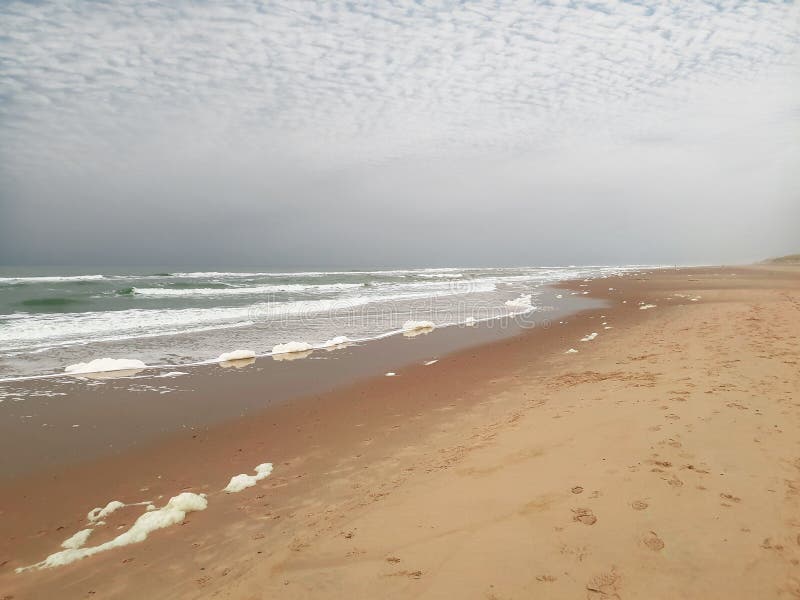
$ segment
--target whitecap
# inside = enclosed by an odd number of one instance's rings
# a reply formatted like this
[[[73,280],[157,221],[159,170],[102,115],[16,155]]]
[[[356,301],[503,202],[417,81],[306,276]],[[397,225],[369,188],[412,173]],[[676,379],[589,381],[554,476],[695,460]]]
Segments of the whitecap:
[[[101,280],[105,279],[105,275],[96,274],[92,275],[61,276],[21,277],[0,277],[0,283],[7,283],[11,284],[16,283],[51,283],[75,281],[86,281]]]
[[[252,286],[217,288],[186,288],[182,289],[164,288],[139,288],[135,286],[132,290],[134,295],[157,297],[180,297],[203,296],[248,295],[254,295],[285,292],[331,292],[363,287],[361,283],[340,283],[336,284],[296,284]]]

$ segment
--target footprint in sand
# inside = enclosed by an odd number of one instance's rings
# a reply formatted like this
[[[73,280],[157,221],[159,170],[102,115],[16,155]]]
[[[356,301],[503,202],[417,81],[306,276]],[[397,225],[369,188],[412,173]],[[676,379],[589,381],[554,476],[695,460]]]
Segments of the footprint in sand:
[[[597,519],[593,513],[591,509],[585,508],[576,508],[572,509],[573,515],[573,521],[578,522],[587,525],[592,525],[596,523]]]
[[[636,500],[632,502],[631,503],[631,507],[635,510],[644,510],[648,508],[648,503],[642,500]]]
[[[674,475],[672,475],[672,477],[668,479],[665,479],[670,486],[675,487],[681,487],[684,485],[683,481]]]
[[[642,541],[645,546],[651,550],[655,551],[659,551],[663,549],[665,545],[663,541],[654,531],[650,531],[648,535],[643,538]]]
[[[620,594],[621,586],[621,577],[613,567],[610,572],[602,573],[593,577],[586,586],[589,598],[599,597],[604,598],[621,598]]]
[[[730,494],[722,493],[720,493],[720,497],[725,500],[737,503],[741,502],[741,498],[734,496]]]
[[[579,486],[576,486],[572,488],[571,491],[573,494],[579,494],[583,492],[583,487]]]
[[[403,570],[405,571],[400,571],[388,574],[387,576],[393,576],[406,577],[414,579],[419,579],[423,576],[423,572],[419,570],[413,571],[409,571]]]

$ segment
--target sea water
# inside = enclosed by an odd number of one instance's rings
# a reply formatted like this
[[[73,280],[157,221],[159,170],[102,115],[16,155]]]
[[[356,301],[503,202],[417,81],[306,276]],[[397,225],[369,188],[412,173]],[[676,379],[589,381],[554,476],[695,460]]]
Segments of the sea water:
[[[378,270],[273,272],[268,270],[190,271],[134,269],[0,269],[0,379],[61,373],[68,367],[102,358],[143,362],[148,365],[182,365],[216,360],[221,354],[245,348],[257,355],[270,354],[273,348],[295,341],[316,348],[330,346],[334,339],[361,342],[403,332],[407,322],[428,322],[438,327],[500,320],[510,315],[521,317],[542,307],[536,302],[547,284],[570,279],[590,279],[639,270],[642,266],[587,266],[579,267],[448,268]]]

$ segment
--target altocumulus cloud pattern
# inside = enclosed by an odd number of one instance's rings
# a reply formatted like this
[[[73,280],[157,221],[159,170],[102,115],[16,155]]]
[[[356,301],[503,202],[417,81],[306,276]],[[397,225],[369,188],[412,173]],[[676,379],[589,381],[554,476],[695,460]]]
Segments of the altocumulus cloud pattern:
[[[664,134],[664,116],[703,86],[753,79],[760,74],[789,72],[798,68],[798,5],[789,2],[695,1],[688,2],[624,1],[364,2],[308,1],[272,2],[4,2],[0,7],[0,151],[6,178],[23,177],[57,160],[66,169],[79,169],[87,156],[102,164],[122,148],[135,153],[169,134],[189,148],[209,145],[316,160],[334,166],[345,151],[349,161],[386,161],[399,156],[527,151],[568,143],[578,135],[613,141],[620,138],[657,139]]]

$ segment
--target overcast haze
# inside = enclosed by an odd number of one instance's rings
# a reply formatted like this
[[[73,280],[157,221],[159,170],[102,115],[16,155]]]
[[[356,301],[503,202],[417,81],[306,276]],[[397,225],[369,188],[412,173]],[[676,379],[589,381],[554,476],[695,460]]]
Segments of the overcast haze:
[[[165,2],[3,2],[0,6],[0,264],[315,267],[737,262],[800,251],[800,10],[795,3],[763,2],[282,2]]]

